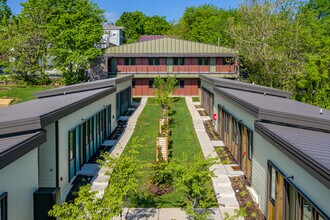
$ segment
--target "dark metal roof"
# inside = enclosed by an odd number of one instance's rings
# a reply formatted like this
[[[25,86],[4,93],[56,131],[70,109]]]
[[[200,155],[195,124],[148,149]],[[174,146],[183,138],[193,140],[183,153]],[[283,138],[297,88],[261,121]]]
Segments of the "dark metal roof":
[[[109,88],[105,88],[94,90],[86,91],[82,92],[55,96],[33,100],[21,103],[3,108],[0,109],[0,135],[3,134],[19,132],[23,131],[30,130],[40,129],[46,125],[51,123],[65,116],[74,112],[87,105],[88,105],[101,98],[116,91],[116,87],[111,87]]]
[[[276,124],[257,122],[255,124],[255,131],[257,132],[267,140],[277,147],[287,155],[301,166],[312,175],[330,189],[330,133],[326,132],[312,130]]]
[[[292,93],[281,90],[276,89],[258,85],[249,83],[242,82],[216,77],[211,77],[201,74],[200,73],[199,77],[204,80],[207,81],[215,86],[218,86],[222,88],[227,88],[256,93],[262,94],[266,93],[268,95],[276,96],[280,97],[287,98],[291,97]]]
[[[0,137],[0,169],[4,168],[6,166],[37,147],[46,141],[46,134],[42,131],[37,131],[28,134],[24,134],[4,137]]]
[[[140,42],[146,41],[159,39],[167,37],[168,36],[162,35],[141,35],[139,39],[139,43]]]
[[[73,85],[43,91],[35,93],[34,95],[38,98],[42,98],[59,95],[74,93],[93,90],[96,89],[107,88],[112,87],[117,84],[123,81],[133,78],[133,75],[125,75],[127,76],[122,76],[114,78],[100,80]]]
[[[232,100],[244,108],[250,113],[259,119],[259,120],[272,121],[295,125],[295,126],[299,126],[325,130],[330,130],[330,111],[322,109],[323,114],[320,114],[320,108],[318,107],[307,104],[293,100],[283,98],[269,95],[265,95],[256,93],[231,89],[226,88],[214,87],[214,92],[221,94],[228,98]]]

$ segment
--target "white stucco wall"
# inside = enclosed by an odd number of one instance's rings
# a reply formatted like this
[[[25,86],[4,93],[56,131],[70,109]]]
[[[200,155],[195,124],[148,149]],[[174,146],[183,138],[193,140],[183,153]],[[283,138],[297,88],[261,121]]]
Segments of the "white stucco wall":
[[[117,93],[131,86],[132,82],[132,80],[129,80],[122,82],[119,84],[117,84]]]
[[[101,99],[63,118],[59,120],[59,175],[60,179],[63,179],[59,181],[59,185],[61,188],[61,201],[64,201],[71,187],[71,183],[69,183],[69,179],[68,148],[68,131],[72,130],[77,126],[82,123],[82,119],[86,119],[92,117],[96,113],[100,111],[106,107],[103,106],[107,106],[111,104],[111,108],[112,114],[116,119],[116,113],[115,109],[116,103],[116,97],[115,93],[112,94]],[[115,129],[116,123],[115,119],[112,119],[111,130]]]
[[[330,216],[330,190],[311,175],[278,149],[255,132],[254,137],[254,152],[253,157],[254,157],[252,169],[252,173],[254,173],[254,177],[252,183],[253,188],[258,192],[259,196],[259,200],[261,209],[266,213],[267,199],[267,161],[270,160],[287,176],[294,176],[293,182],[316,204],[326,213]]]
[[[8,192],[8,220],[33,220],[33,195],[34,191],[38,189],[38,150],[36,147],[35,149],[13,162],[7,166],[0,170],[0,195],[4,192]]]
[[[56,187],[56,161],[55,130],[55,123],[46,126],[45,128],[47,132],[47,142],[46,142],[39,147],[39,157],[38,155],[39,161],[39,187]]]

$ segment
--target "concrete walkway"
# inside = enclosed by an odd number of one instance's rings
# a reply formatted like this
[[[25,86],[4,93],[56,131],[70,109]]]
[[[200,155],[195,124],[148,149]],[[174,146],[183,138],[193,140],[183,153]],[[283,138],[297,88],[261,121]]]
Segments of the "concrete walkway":
[[[113,156],[119,157],[124,150],[134,131],[134,130],[137,120],[145,106],[147,102],[147,97],[143,97],[140,104],[134,112],[129,118],[124,118],[128,120],[127,124],[122,136],[121,136],[116,144],[114,144],[114,147],[111,153],[112,157]],[[101,167],[91,182],[91,190],[93,191],[97,191],[96,197],[101,198],[102,198],[104,194],[104,191],[108,184],[109,178],[106,174],[107,168],[103,167]]]
[[[243,175],[242,171],[234,171],[230,165],[216,164],[209,169],[214,170],[216,177],[212,178],[213,186],[215,191],[218,204],[221,216],[224,218],[224,213],[232,214],[235,209],[239,209],[239,205],[237,200],[235,196],[235,192],[231,186],[231,181],[229,180],[229,176]],[[195,105],[201,105],[197,102],[193,104],[192,97],[186,97],[186,102],[189,110],[191,114],[195,130],[201,146],[204,156],[207,157],[218,158],[217,154],[214,150],[214,144],[218,144],[218,146],[223,146],[222,141],[212,142],[209,137],[205,130],[203,122],[203,117],[199,115]]]

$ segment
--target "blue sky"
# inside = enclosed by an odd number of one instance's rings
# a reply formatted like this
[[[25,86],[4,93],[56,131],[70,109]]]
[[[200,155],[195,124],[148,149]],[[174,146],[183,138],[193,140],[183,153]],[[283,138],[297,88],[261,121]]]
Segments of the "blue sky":
[[[196,6],[204,4],[210,4],[227,9],[230,8],[236,8],[241,0],[119,0],[115,1],[109,0],[92,0],[96,3],[105,11],[106,18],[112,22],[115,22],[120,16],[124,11],[128,12],[137,10],[142,12],[149,16],[156,15],[162,16],[166,16],[168,21],[177,21],[182,15],[186,7],[191,6]],[[19,3],[25,1],[19,0],[6,0],[9,6],[15,14],[19,13],[21,8]]]

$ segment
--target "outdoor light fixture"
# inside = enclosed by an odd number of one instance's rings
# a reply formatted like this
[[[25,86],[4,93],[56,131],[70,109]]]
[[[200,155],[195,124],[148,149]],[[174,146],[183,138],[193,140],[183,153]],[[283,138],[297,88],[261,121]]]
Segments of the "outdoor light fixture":
[[[293,181],[294,177],[293,175],[285,178],[288,179],[292,179]]]

